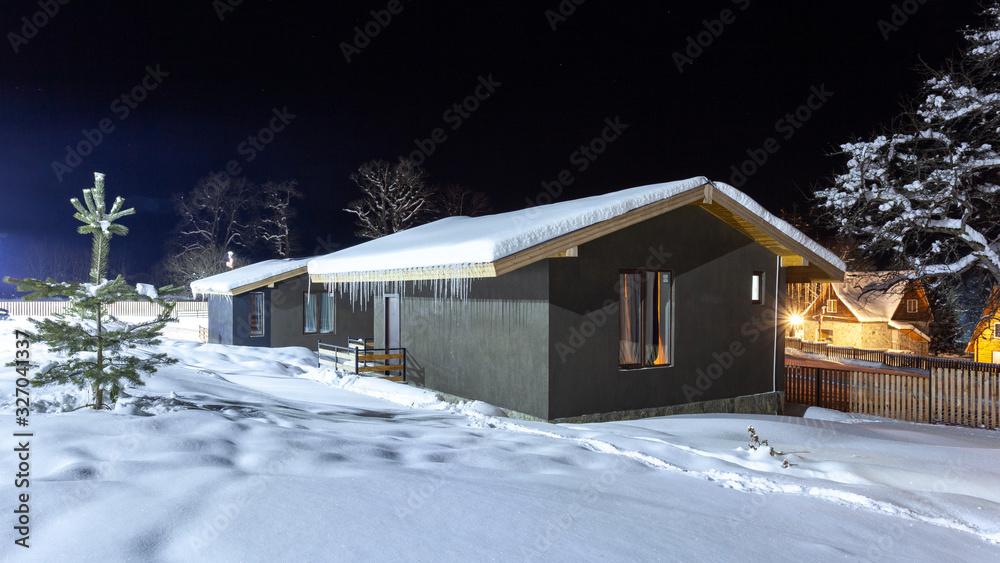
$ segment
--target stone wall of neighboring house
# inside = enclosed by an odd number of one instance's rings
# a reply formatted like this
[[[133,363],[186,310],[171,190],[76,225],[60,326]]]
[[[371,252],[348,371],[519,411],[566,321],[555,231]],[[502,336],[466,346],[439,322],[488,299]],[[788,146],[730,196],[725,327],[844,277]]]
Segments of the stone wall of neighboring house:
[[[822,324],[823,331],[832,330],[832,339],[825,338],[819,333],[820,323],[813,321],[804,321],[804,336],[806,340],[815,341],[825,341],[837,346],[849,346],[857,348],[876,350],[903,350],[914,353],[925,355],[929,354],[929,344],[925,342],[919,342],[912,339],[900,331],[898,333],[898,342],[893,342],[893,329],[889,328],[887,323],[849,323],[825,320]]]

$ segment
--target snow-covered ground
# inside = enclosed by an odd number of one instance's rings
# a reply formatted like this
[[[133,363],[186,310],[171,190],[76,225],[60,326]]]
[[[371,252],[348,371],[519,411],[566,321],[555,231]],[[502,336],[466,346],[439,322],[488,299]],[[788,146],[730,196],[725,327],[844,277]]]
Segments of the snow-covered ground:
[[[768,561],[837,560],[1000,561],[1000,432],[913,424],[810,409],[806,418],[740,415],[679,416],[600,424],[558,425],[510,420],[482,402],[454,406],[423,390],[386,381],[341,376],[316,368],[313,353],[303,348],[256,349],[167,340],[161,348],[181,359],[120,400],[114,411],[60,411],[85,402],[85,395],[64,387],[34,389],[30,427],[30,488],[16,489],[12,476],[17,469],[13,368],[0,368],[0,429],[7,436],[0,463],[5,478],[0,487],[2,561],[651,561]],[[16,494],[30,492],[30,550],[14,545]],[[0,322],[0,364],[15,358],[13,330],[24,322]],[[780,455],[747,449],[750,424]],[[44,347],[33,343],[31,350],[44,362]]]

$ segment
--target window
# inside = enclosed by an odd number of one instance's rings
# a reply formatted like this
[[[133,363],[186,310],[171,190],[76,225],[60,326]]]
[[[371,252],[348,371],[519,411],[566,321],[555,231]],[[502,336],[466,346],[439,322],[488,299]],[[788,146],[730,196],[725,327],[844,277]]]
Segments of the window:
[[[833,329],[820,329],[820,337],[821,341],[831,342],[833,341],[834,333]]]
[[[918,299],[907,299],[906,304],[906,313],[918,313]]]
[[[670,361],[670,323],[671,273],[666,271],[636,270],[623,270],[620,275],[620,334],[619,363],[621,368],[637,368],[668,365]]]
[[[827,302],[826,313],[837,313],[837,299],[828,299]]]
[[[263,292],[252,292],[248,295],[250,300],[249,307],[249,323],[250,327],[249,336],[264,336],[264,324],[265,316],[264,305],[265,301]]]
[[[335,332],[335,305],[331,292],[303,292],[303,332],[307,334],[323,334]]]
[[[752,276],[751,291],[752,304],[763,304],[764,280],[764,272],[760,271],[755,271]]]
[[[995,339],[1000,339],[1000,323],[995,323],[993,326],[993,330],[992,337]]]

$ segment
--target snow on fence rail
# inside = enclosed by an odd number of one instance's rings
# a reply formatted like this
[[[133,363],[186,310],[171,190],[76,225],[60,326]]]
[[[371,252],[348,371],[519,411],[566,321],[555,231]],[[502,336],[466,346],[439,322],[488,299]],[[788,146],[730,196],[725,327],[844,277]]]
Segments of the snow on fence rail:
[[[1000,364],[985,363],[953,358],[942,358],[906,353],[898,353],[879,350],[872,350],[843,346],[837,346],[824,342],[815,342],[805,341],[798,338],[786,338],[786,347],[837,359],[851,359],[882,363],[887,366],[928,370],[935,368],[972,369],[980,371],[995,372],[1000,372]]]
[[[1000,428],[1000,373],[989,371],[935,367],[927,375],[851,367],[842,369],[822,366],[808,360],[786,359],[786,401],[788,402],[916,422],[937,422],[995,429]]]
[[[0,309],[6,309],[12,317],[18,316],[29,317],[44,317],[63,312],[68,304],[68,301],[27,301],[14,300],[10,301],[0,301]],[[161,307],[153,303],[133,301],[122,301],[110,304],[108,309],[111,314],[118,317],[134,316],[143,317],[157,316],[161,310]],[[207,302],[196,302],[178,301],[175,306],[174,317],[207,317]]]

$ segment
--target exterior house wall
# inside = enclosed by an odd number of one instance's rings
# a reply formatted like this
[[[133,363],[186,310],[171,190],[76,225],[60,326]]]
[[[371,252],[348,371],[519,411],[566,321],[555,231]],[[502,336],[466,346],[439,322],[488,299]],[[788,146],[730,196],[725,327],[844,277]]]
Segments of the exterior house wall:
[[[498,277],[472,280],[467,299],[435,299],[433,291],[425,284],[407,282],[400,296],[400,342],[407,350],[407,379],[435,390],[463,397],[474,398],[541,418],[549,419],[548,402],[548,261],[542,261]],[[374,330],[376,347],[384,347],[384,305],[379,301],[374,308]]]
[[[271,291],[267,288],[262,288],[256,291],[264,292],[264,334],[260,336],[250,336],[249,312],[250,308],[250,293],[232,296],[208,295],[208,309],[209,343],[267,347],[271,346],[270,313]]]
[[[315,350],[318,342],[347,347],[349,338],[371,338],[374,333],[374,313],[371,301],[352,303],[349,295],[334,291],[333,295],[335,312],[334,333],[305,333],[303,311],[304,307],[303,296],[305,292],[317,289],[317,284],[309,284],[307,274],[276,283],[271,295],[271,347],[300,346]]]
[[[784,390],[784,377],[776,377],[775,348],[784,352],[784,327],[775,328],[775,288],[785,288],[784,272],[777,268],[776,256],[704,210],[694,207],[684,207],[579,246],[577,258],[549,259],[551,296],[549,338],[550,389],[548,419],[674,405]],[[673,281],[671,334],[672,356],[670,366],[625,370],[619,368],[619,342],[618,283],[621,269],[640,268],[671,270]],[[765,298],[762,304],[751,303],[751,278],[754,271],[764,271]]]
[[[208,295],[209,329],[209,343],[265,347],[300,346],[315,350],[318,341],[347,347],[347,338],[371,338],[373,334],[373,313],[371,303],[352,303],[348,296],[335,291],[335,332],[326,334],[306,334],[304,330],[303,307],[303,292],[310,290],[306,274],[274,284],[274,288],[264,287],[235,296]],[[264,292],[265,300],[264,336],[249,336],[249,315],[250,293]]]
[[[994,327],[1000,322],[1000,316],[994,316],[987,325],[978,327],[979,335],[973,342],[971,347],[974,354],[974,361],[981,362],[990,363],[994,362],[993,356],[995,352],[1000,352],[1000,335],[994,331]]]
[[[213,295],[208,295],[207,299],[208,303],[208,328],[209,332],[208,343],[224,344],[229,345],[233,344],[233,305],[232,298],[227,296]]]
[[[841,346],[875,350],[903,350],[918,354],[925,355],[929,354],[929,343],[916,341],[900,331],[896,343],[892,343],[892,330],[887,323],[873,322],[848,322],[828,320],[825,316],[821,326],[817,321],[804,321],[804,335],[807,340],[820,341],[826,341],[836,346]],[[833,330],[833,339],[824,339],[819,337],[820,326],[825,330]]]

